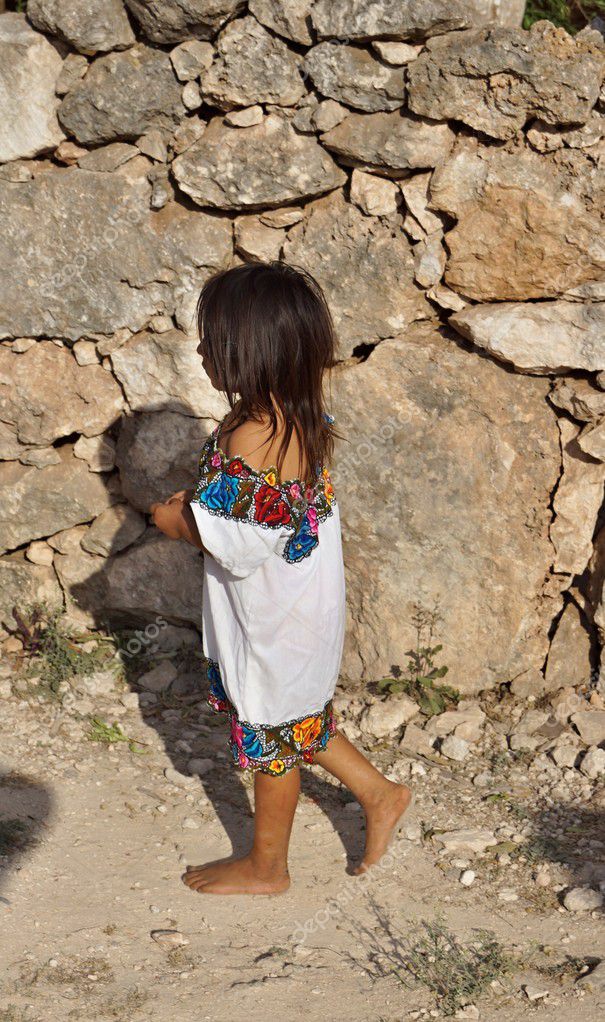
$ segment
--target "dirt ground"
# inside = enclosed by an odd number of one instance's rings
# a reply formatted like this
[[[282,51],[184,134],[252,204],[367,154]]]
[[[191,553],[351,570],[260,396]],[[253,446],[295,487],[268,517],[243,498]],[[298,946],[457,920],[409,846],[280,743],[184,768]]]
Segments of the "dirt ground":
[[[465,945],[478,941],[481,928],[491,931],[510,962],[457,1017],[509,1022],[529,1013],[547,1022],[593,1022],[604,1017],[605,983],[581,981],[605,954],[603,917],[598,911],[568,912],[561,904],[562,891],[605,864],[594,809],[578,801],[540,816],[537,790],[522,769],[503,771],[491,798],[470,782],[482,763],[445,765],[404,755],[386,741],[372,751],[374,761],[397,777],[410,777],[417,799],[391,859],[367,880],[346,873],[364,842],[359,806],[318,767],[306,769],[291,845],[292,888],[282,896],[228,898],[192,893],[179,879],[186,865],[224,857],[248,847],[252,825],[250,784],[228,762],[224,719],[214,716],[199,696],[173,697],[145,706],[119,681],[114,691],[94,696],[94,714],[106,722],[118,721],[123,733],[140,744],[90,741],[90,697],[60,702],[20,693],[3,700],[2,778],[0,788],[2,852],[0,1022],[43,1022],[66,1019],[219,1020],[248,1017],[319,1015],[325,1019],[382,1022],[443,1016],[447,1002],[421,978],[413,981],[405,964],[428,924],[439,920]],[[440,855],[437,832],[470,827],[493,829],[522,820],[523,854]],[[190,756],[209,758],[201,777],[184,777]],[[428,974],[440,975],[440,954],[423,955]],[[466,863],[477,875],[469,888],[459,882]],[[537,871],[547,869],[551,880],[545,887],[536,882]],[[581,855],[573,846],[580,831],[585,838]],[[156,939],[158,930],[177,931]]]

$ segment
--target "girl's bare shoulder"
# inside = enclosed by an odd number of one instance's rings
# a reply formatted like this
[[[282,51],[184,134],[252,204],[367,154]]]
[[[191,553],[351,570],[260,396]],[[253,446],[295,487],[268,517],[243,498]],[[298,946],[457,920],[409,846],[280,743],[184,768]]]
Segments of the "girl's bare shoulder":
[[[268,416],[257,420],[249,419],[240,424],[234,429],[224,434],[223,449],[229,457],[241,456],[256,471],[276,465],[285,427],[279,423],[275,435],[271,437],[271,426]],[[293,432],[283,464],[281,475],[283,479],[297,476],[300,446],[295,432]]]

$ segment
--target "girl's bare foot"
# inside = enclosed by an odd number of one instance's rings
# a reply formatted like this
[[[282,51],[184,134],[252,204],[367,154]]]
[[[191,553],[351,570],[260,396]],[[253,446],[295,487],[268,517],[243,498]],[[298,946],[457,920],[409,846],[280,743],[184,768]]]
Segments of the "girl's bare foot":
[[[262,894],[266,895],[282,893],[290,887],[289,875],[286,867],[274,868],[260,867],[254,860],[251,854],[239,859],[213,862],[205,865],[188,868],[182,879],[186,885],[200,893],[229,895],[242,894]]]
[[[375,798],[364,801],[364,808],[366,819],[366,843],[362,863],[352,871],[357,875],[364,873],[369,867],[377,863],[386,852],[398,822],[409,806],[412,795],[411,789],[405,785],[396,783],[385,779],[385,785]]]

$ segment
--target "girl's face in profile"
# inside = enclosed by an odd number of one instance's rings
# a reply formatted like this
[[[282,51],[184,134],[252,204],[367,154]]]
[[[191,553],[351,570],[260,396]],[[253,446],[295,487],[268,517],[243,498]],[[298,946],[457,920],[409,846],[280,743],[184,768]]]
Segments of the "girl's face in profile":
[[[212,362],[206,352],[203,340],[201,340],[196,349],[202,360],[202,365],[204,370],[210,381],[213,388],[219,391],[221,390]]]

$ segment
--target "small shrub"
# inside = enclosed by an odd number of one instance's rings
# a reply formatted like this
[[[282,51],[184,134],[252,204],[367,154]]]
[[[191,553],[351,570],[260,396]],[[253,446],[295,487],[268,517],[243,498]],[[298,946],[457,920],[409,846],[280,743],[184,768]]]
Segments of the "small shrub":
[[[437,683],[449,671],[447,666],[436,666],[435,659],[443,648],[441,644],[433,645],[434,631],[442,619],[436,607],[431,610],[416,604],[412,620],[416,633],[416,648],[406,651],[408,661],[405,675],[398,665],[391,665],[391,675],[378,681],[377,686],[379,691],[391,694],[406,693],[418,702],[422,711],[429,716],[443,712],[448,705],[457,703],[460,695],[452,686]]]
[[[90,718],[90,728],[86,735],[89,740],[107,744],[127,743],[130,751],[134,753],[142,753],[143,750],[137,747],[145,744],[129,737],[123,732],[119,724],[108,724],[97,717]]]
[[[62,683],[76,676],[87,676],[108,665],[113,656],[113,646],[110,653],[100,642],[93,651],[84,651],[82,644],[92,639],[99,640],[94,634],[74,635],[64,625],[64,611],[55,609],[49,610],[45,604],[36,604],[20,612],[15,608],[13,612],[19,636],[23,644],[24,654],[29,661],[29,674],[38,676],[51,693],[57,694]]]
[[[423,932],[404,941],[398,960],[393,961],[393,971],[406,986],[412,980],[422,984],[430,989],[435,996],[440,1009],[449,1017],[465,1005],[476,1001],[492,982],[501,978],[513,968],[514,959],[489,931],[479,930],[474,940],[464,943],[440,921],[430,922],[422,921]]]

